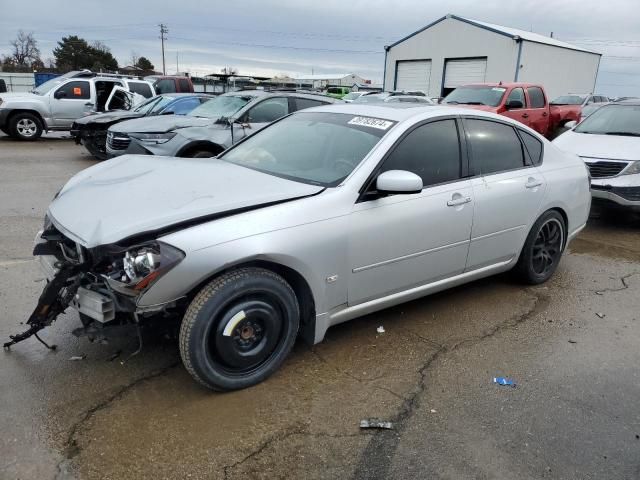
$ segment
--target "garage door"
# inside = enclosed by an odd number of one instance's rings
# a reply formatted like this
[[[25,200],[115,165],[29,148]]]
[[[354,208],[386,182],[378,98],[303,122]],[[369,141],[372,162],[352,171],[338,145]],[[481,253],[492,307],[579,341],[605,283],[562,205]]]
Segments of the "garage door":
[[[398,90],[419,90],[428,93],[429,89],[431,70],[431,60],[421,60],[417,61],[397,61],[395,89]]]
[[[452,89],[464,84],[477,83],[481,83],[485,82],[486,67],[487,61],[486,57],[481,59],[451,60],[447,60],[445,66],[444,89]]]

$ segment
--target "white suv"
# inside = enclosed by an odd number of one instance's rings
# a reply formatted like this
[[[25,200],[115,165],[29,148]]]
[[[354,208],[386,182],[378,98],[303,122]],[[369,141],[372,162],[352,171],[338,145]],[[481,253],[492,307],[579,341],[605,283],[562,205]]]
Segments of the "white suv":
[[[113,76],[99,76],[91,72],[71,72],[47,81],[30,92],[20,93],[0,93],[0,130],[6,134],[21,140],[34,140],[40,137],[43,131],[68,131],[75,120],[91,113],[104,111],[110,109],[127,109],[129,102],[116,92],[124,89],[147,98],[156,96],[152,83],[143,80]]]

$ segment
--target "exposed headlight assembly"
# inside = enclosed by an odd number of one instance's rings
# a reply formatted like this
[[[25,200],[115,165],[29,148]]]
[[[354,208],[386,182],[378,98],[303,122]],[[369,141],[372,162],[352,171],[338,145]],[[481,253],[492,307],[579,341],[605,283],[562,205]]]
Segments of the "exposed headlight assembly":
[[[146,245],[135,247],[125,253],[123,260],[123,269],[125,274],[121,280],[130,288],[138,292],[144,290],[183,259],[185,255],[181,250],[161,242],[154,242]]]
[[[637,160],[633,162],[621,173],[621,175],[636,174],[640,174],[640,160]]]
[[[129,136],[138,140],[143,143],[148,144],[162,144],[167,142],[173,138],[177,134],[174,132],[167,132],[163,133],[138,133],[130,134]]]

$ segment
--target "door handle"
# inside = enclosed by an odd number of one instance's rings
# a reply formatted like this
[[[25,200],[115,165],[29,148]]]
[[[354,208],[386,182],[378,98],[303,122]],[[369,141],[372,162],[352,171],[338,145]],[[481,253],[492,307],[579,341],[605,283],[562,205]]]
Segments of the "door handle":
[[[94,103],[88,102],[83,105],[87,106],[94,106]]]
[[[460,197],[458,198],[452,198],[451,200],[447,201],[447,206],[453,207],[462,205],[471,202],[471,197]]]
[[[544,117],[546,117],[548,115],[547,112],[543,112],[542,115]]]
[[[542,186],[543,182],[541,181],[539,181],[533,178],[529,178],[529,179],[525,185],[525,188],[530,189]]]
[[[524,113],[523,115],[522,113],[522,118],[527,118],[530,116],[526,113]]]

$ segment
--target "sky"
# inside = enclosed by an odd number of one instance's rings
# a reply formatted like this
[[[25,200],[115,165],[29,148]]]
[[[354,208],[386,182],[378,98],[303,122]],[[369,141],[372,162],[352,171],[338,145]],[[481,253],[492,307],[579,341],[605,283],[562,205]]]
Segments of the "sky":
[[[19,29],[35,33],[43,59],[53,57],[51,51],[62,36],[77,35],[89,41],[99,40],[108,45],[121,66],[131,64],[132,53],[149,58],[159,71],[163,67],[158,24],[163,23],[169,28],[165,49],[167,75],[175,73],[177,68],[195,75],[216,73],[226,66],[234,67],[241,74],[263,76],[282,74],[296,76],[314,73],[354,73],[381,84],[384,59],[384,47],[448,13],[547,35],[553,31],[556,38],[603,54],[597,84],[597,93],[611,96],[640,95],[640,8],[637,0],[450,0],[445,2],[429,0],[314,0],[184,0],[165,2],[142,0],[28,0],[0,0],[0,54],[10,54],[10,43]]]

